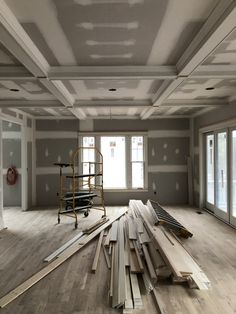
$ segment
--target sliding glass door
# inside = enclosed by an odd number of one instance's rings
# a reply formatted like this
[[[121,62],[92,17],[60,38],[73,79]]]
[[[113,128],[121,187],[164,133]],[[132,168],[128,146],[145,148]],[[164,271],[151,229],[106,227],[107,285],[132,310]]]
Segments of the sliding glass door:
[[[216,161],[215,168],[216,180],[215,184],[216,200],[215,213],[220,217],[228,221],[229,217],[228,206],[228,178],[227,169],[228,165],[227,154],[227,131],[221,131],[216,133]]]
[[[205,204],[206,208],[214,212],[219,217],[235,226],[236,226],[236,128],[221,130],[205,134],[205,150],[206,162],[205,167],[206,171],[205,190]]]
[[[232,129],[234,130],[231,130],[230,142],[231,160],[231,172],[230,170],[231,176],[231,204],[230,219],[230,223],[236,226],[236,129]]]

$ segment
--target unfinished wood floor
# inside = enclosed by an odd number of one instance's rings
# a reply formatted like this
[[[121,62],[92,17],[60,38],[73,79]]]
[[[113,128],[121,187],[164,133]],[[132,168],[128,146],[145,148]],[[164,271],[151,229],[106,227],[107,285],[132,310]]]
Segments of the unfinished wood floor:
[[[161,298],[165,305],[165,313],[171,314],[180,313],[189,314],[202,313],[206,314],[229,313],[236,313],[236,231],[205,212],[201,215],[197,214],[195,208],[167,207],[168,211],[194,234],[193,238],[185,240],[185,245],[204,271],[212,283],[212,289],[208,291],[199,291],[166,282],[159,284],[158,291]],[[97,272],[93,274],[91,270],[97,240],[96,239],[25,293],[3,309],[0,309],[0,313],[19,314],[34,314],[45,313],[49,314],[112,313],[121,313],[121,311],[110,309],[108,294],[110,273],[106,266],[104,257],[101,251]],[[81,229],[90,224],[100,217],[101,213],[97,211],[92,211],[88,218],[81,217],[78,230],[74,231],[72,219],[63,216],[61,225],[56,224],[57,218],[55,210],[48,210],[25,212],[12,209],[4,210],[4,216],[8,229],[0,232],[0,297],[21,283],[44,266],[43,259],[68,240],[77,234]],[[157,313],[151,295],[143,295],[143,303],[148,314]],[[108,212],[117,211],[120,207],[109,207]],[[143,310],[133,313],[145,313]]]

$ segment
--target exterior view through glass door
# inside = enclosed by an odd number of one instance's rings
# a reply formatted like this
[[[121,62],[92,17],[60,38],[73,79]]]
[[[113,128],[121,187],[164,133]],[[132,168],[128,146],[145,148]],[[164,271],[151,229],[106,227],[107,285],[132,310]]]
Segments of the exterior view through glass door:
[[[228,180],[227,169],[228,165],[227,158],[227,131],[224,131],[216,133],[216,165],[215,169],[216,177],[216,204],[215,213],[220,217],[228,221],[229,217],[228,210]]]
[[[206,137],[206,204],[207,208],[213,211],[214,211],[215,198],[214,185],[214,177],[215,179],[214,170],[214,134],[207,134]]]
[[[231,223],[236,226],[236,129],[231,131],[231,163],[232,161],[231,168],[231,208],[230,223]]]

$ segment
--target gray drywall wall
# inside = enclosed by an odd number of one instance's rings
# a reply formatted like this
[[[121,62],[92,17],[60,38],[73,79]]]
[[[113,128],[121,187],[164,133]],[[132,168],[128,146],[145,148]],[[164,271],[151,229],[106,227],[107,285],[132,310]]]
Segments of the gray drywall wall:
[[[220,108],[195,118],[194,121],[194,154],[193,163],[194,185],[194,204],[199,207],[199,192],[200,188],[199,183],[199,154],[201,154],[201,147],[199,147],[199,130],[204,127],[210,127],[212,124],[212,130],[214,130],[214,124],[220,123],[225,121],[226,122],[232,119],[236,119],[236,103],[232,104],[223,106]]]
[[[21,174],[20,176],[21,170],[21,126],[18,124],[6,121],[2,121],[2,159],[3,171],[5,174],[9,167],[16,166],[18,173],[18,178],[15,185],[8,185],[6,181],[6,174],[3,175],[3,207],[16,206],[21,206]]]
[[[105,201],[106,205],[127,205],[130,198],[142,199],[144,201],[149,198],[156,199],[163,204],[186,204],[188,200],[187,179],[187,158],[189,155],[189,119],[183,119],[178,119],[136,120],[94,120],[93,123],[89,123],[89,130],[96,132],[133,132],[142,131],[147,132],[148,136],[147,142],[148,154],[147,171],[148,169],[148,188],[144,191],[140,191],[136,190],[132,191],[117,192],[105,191]],[[58,204],[58,200],[57,193],[59,189],[59,170],[52,164],[56,162],[69,162],[71,154],[77,146],[77,131],[85,131],[83,123],[80,130],[79,120],[36,120],[36,197],[38,206],[49,206]]]

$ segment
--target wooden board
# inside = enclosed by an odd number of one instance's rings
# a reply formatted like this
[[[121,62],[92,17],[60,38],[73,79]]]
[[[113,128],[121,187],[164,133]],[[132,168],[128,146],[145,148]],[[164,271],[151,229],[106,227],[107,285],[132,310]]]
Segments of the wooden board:
[[[146,262],[150,277],[151,277],[153,283],[156,283],[157,281],[157,276],[151,259],[149,253],[147,246],[144,244],[143,243],[142,247]]]
[[[96,271],[99,257],[102,243],[104,234],[104,230],[102,230],[99,236],[99,238],[96,249],[94,259],[92,266],[92,272],[94,272],[95,274]]]
[[[104,244],[105,247],[109,247],[111,232],[111,228],[110,228],[106,236],[106,238]]]
[[[104,254],[108,269],[111,269],[111,265],[110,258],[106,249],[104,245],[102,245],[103,250]]]
[[[115,221],[112,225],[111,229],[110,242],[115,242],[117,241],[118,225],[118,221]]]
[[[133,219],[129,218],[128,221],[128,231],[129,239],[132,240],[136,240],[137,238],[136,230],[135,225],[135,223]]]
[[[78,234],[70,240],[64,244],[64,245],[60,247],[55,251],[44,259],[45,262],[49,262],[59,255],[61,253],[67,248],[70,246],[79,239],[83,236],[83,232],[81,232]]]
[[[84,239],[73,244],[67,249],[55,260],[34,275],[24,282],[11,291],[6,295],[0,299],[0,308],[4,307],[33,286],[35,284],[46,276],[72,256],[82,248],[93,239],[100,234],[100,232],[112,224],[115,220],[119,219],[123,215],[124,215],[127,210],[126,208],[121,210],[115,215],[110,217],[109,221],[104,224],[97,229],[91,234]]]

